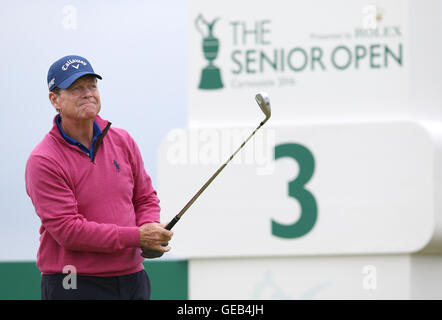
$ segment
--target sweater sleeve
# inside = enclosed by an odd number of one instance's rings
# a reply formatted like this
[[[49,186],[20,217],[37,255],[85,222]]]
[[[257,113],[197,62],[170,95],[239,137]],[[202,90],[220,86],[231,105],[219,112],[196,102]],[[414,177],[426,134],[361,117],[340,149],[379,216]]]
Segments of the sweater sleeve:
[[[133,201],[135,210],[137,227],[147,223],[155,222],[160,223],[160,207],[159,203],[160,201],[154,188],[153,189],[151,178],[146,172],[140,151],[135,141],[129,136],[131,150],[131,154],[130,152],[134,180]]]
[[[25,179],[27,192],[31,199],[37,213],[41,220],[43,226],[55,240],[58,244],[66,249],[70,250],[94,252],[111,252],[126,248],[139,246],[139,231],[137,227],[122,227],[114,224],[98,223],[88,220],[78,212],[78,208],[74,193],[67,177],[63,171],[56,162],[42,156],[33,155],[29,159],[26,166]]]

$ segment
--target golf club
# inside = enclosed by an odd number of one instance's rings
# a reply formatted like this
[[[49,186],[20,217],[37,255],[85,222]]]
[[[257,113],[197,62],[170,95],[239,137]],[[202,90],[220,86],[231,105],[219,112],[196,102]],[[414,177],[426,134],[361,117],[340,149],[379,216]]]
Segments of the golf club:
[[[227,165],[233,158],[244,146],[259,129],[267,122],[271,115],[270,100],[268,94],[263,92],[259,92],[261,93],[256,94],[255,99],[263,113],[265,114],[265,118],[259,125],[250,135],[230,157],[210,178],[192,198],[178,214],[166,225],[165,229],[171,230],[174,225],[178,222],[183,215],[196,200],[219,174]],[[163,252],[160,251],[142,248],[142,256],[146,258],[157,258],[163,255]],[[167,244],[162,245],[167,247]]]

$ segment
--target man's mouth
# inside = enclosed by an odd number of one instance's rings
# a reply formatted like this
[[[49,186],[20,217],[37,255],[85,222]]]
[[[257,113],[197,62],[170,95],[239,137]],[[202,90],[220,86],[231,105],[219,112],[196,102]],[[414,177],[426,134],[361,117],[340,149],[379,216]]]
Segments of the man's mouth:
[[[96,103],[95,102],[87,101],[88,102],[84,102],[80,104],[80,107],[86,107],[91,105],[96,106]]]

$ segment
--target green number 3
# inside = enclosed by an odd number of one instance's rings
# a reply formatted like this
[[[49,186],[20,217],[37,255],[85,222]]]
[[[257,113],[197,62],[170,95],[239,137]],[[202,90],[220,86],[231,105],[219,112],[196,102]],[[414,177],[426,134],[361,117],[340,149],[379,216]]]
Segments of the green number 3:
[[[300,218],[293,224],[280,224],[272,219],[271,223],[272,233],[275,236],[283,238],[296,238],[301,237],[311,231],[315,224],[317,219],[317,205],[314,196],[304,188],[305,184],[310,180],[313,174],[315,165],[313,154],[305,147],[301,145],[292,143],[288,143],[275,146],[275,160],[286,157],[294,159],[299,164],[299,174],[295,179],[289,182],[289,196],[296,199],[299,203],[301,208]]]

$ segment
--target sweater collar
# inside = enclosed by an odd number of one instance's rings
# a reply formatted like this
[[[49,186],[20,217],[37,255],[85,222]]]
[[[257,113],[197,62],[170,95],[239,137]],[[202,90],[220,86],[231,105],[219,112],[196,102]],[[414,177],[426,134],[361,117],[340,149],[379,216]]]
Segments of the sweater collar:
[[[60,123],[61,118],[58,113],[53,120],[53,127],[50,133],[57,138],[63,140],[67,142],[71,145],[75,146],[82,150],[86,155],[92,158],[93,152],[93,148],[95,140],[102,134],[102,132],[109,122],[103,119],[97,115],[94,120],[93,125],[93,137],[90,150],[88,149],[82,144],[76,140],[68,136],[63,130]]]
[[[97,115],[94,120],[94,121],[98,126],[100,130],[104,130],[108,123],[108,121],[103,119],[98,115]],[[58,114],[54,116],[53,121],[53,129],[57,129],[57,121],[56,123],[57,118],[61,115]]]

